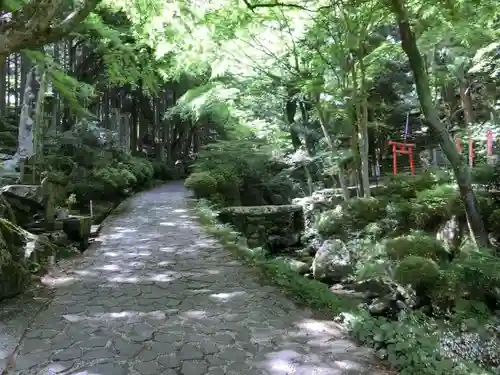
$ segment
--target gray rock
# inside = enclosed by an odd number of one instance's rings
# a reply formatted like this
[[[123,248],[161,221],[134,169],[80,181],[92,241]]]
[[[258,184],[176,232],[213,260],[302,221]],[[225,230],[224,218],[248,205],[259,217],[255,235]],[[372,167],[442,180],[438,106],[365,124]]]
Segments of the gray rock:
[[[281,261],[285,263],[293,270],[302,275],[306,273],[310,270],[311,265],[301,261],[288,257],[278,257],[275,259],[280,259]]]
[[[344,243],[339,240],[327,240],[322,245],[317,252],[312,264],[312,272],[314,279],[333,284],[341,282],[353,271],[353,265],[350,254]]]

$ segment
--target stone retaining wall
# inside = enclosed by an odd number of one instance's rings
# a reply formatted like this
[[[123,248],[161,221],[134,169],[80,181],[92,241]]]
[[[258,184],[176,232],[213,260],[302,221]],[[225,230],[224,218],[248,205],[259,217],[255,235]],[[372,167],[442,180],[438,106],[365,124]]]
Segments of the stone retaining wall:
[[[277,206],[260,206],[238,207],[229,207],[222,210],[219,214],[219,219],[224,223],[231,224],[235,229],[246,237],[250,248],[262,246],[270,250],[274,250],[278,251],[285,248],[298,245],[300,242],[300,238],[305,228],[303,210],[302,206],[296,205],[281,205]]]

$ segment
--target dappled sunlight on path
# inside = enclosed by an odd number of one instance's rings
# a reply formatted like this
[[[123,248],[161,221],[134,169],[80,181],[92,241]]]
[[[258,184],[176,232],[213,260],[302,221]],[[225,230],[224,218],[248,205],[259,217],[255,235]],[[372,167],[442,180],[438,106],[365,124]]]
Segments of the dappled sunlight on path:
[[[104,227],[98,240],[78,263],[63,276],[51,281],[56,289],[54,299],[47,309],[41,313],[27,334],[21,346],[14,373],[27,375],[56,373],[90,375],[202,375],[233,374],[306,375],[377,374],[370,365],[370,353],[365,349],[357,347],[345,339],[335,323],[313,319],[311,314],[295,305],[274,287],[261,285],[256,275],[229,255],[211,238],[204,234],[186,207],[187,192],[182,185],[172,184],[139,195],[130,202],[128,211],[111,219]]]

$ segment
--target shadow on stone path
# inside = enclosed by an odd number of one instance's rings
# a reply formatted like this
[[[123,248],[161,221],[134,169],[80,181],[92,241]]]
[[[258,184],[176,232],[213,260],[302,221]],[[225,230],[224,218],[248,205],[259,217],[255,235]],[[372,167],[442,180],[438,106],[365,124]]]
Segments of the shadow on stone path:
[[[171,184],[144,193],[132,199],[127,212],[112,218],[105,225],[98,240],[78,264],[58,280],[54,300],[36,319],[21,344],[15,370],[9,373],[27,375],[69,374],[106,375],[216,375],[220,374],[249,375],[304,375],[379,374],[370,363],[370,352],[344,339],[334,324],[313,319],[307,311],[296,306],[275,288],[261,285],[256,275],[229,255],[204,233],[186,207],[187,190],[180,184]]]

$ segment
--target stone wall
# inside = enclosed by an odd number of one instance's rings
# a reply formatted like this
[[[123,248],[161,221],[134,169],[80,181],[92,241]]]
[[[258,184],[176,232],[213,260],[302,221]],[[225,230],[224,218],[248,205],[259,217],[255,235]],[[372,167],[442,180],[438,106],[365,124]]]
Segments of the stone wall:
[[[304,218],[302,206],[296,205],[280,205],[278,206],[259,206],[229,207],[222,210],[219,214],[219,219],[224,223],[231,224],[235,229],[246,237],[250,248],[262,246],[272,251],[278,252],[288,247],[300,245],[300,238],[304,230]]]

